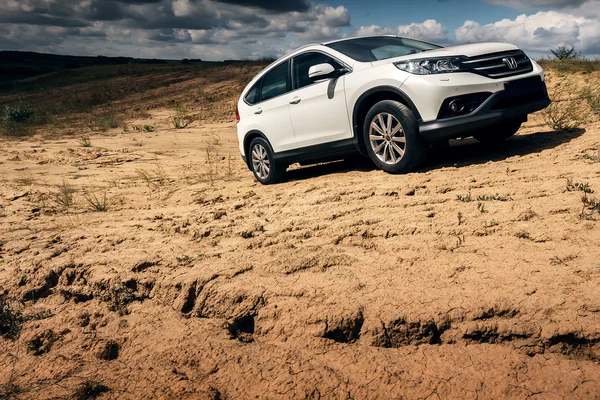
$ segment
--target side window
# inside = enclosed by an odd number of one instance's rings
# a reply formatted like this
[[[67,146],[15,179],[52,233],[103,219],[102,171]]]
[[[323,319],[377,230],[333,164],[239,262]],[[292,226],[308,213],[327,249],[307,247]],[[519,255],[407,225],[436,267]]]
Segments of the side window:
[[[293,59],[292,70],[292,75],[293,87],[296,89],[307,86],[313,83],[309,78],[308,73],[310,67],[318,64],[327,63],[331,64],[336,70],[344,67],[333,58],[322,53],[316,52],[310,52],[298,56]]]
[[[258,88],[258,83],[257,83],[249,90],[245,97],[246,102],[251,105],[252,105],[256,104],[259,100],[258,94],[259,92],[257,86]]]
[[[262,80],[261,98],[262,102],[284,94],[288,91],[288,62],[285,62],[272,70],[265,75]]]

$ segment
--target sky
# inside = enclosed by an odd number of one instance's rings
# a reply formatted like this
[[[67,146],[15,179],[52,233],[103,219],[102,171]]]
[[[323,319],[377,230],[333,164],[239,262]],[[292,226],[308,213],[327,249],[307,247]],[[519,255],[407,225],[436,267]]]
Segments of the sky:
[[[600,0],[322,0],[0,0],[0,50],[17,50],[76,55],[96,55],[170,59],[199,58],[204,60],[251,59],[283,55],[304,44],[360,35],[391,34],[416,38],[448,46],[476,42],[498,41],[516,44],[534,58],[550,55],[549,49],[563,45],[573,46],[585,56],[600,57]]]

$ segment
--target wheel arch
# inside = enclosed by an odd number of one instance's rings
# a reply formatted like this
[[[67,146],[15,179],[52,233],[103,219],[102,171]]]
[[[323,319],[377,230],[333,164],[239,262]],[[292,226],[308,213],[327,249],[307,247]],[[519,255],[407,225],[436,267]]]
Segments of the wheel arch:
[[[393,86],[378,86],[365,91],[358,99],[354,105],[352,118],[353,138],[355,145],[363,155],[367,155],[366,146],[363,140],[363,132],[364,119],[371,108],[380,101],[385,100],[395,100],[400,102],[409,107],[414,114],[417,120],[421,120],[420,114],[412,101],[403,91]]]

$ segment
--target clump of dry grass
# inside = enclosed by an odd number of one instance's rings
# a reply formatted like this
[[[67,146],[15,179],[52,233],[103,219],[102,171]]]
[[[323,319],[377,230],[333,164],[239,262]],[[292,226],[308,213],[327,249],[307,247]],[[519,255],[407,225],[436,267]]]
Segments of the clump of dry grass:
[[[501,195],[498,193],[491,195],[478,195],[477,198],[478,201],[503,201],[501,202],[507,201],[511,201],[513,200],[511,196],[509,195]]]
[[[579,191],[583,192],[587,194],[591,194],[595,192],[594,191],[587,182],[582,183],[580,182],[574,182],[570,179],[567,179],[566,189],[570,192],[573,191]]]
[[[179,116],[174,116],[170,117],[170,120],[172,124],[175,129],[183,129],[190,125],[193,121],[194,120],[190,117],[182,115],[177,115]]]
[[[110,388],[100,381],[93,379],[87,379],[81,383],[74,392],[73,397],[76,400],[89,400],[94,399],[98,397],[102,394],[110,391]]]
[[[127,287],[120,282],[116,282],[107,290],[105,292],[101,297],[104,302],[108,303],[110,311],[115,311],[121,316],[129,314],[129,311],[127,307],[129,303],[133,302],[136,298],[132,290]]]
[[[572,74],[579,72],[585,73],[589,73],[600,70],[600,60],[590,60],[583,57],[578,57],[574,59],[573,58],[560,60],[556,59],[541,59],[537,61],[544,69],[554,70],[561,73]]]
[[[0,295],[0,335],[4,336],[10,339],[15,339],[20,335],[21,326],[26,320],[22,313],[11,304],[5,297]]]
[[[108,211],[108,209],[111,203],[108,198],[106,189],[99,195],[93,192],[87,191],[82,195],[86,201],[88,205],[90,210],[97,212],[104,212]]]
[[[81,147],[91,147],[91,142],[89,137],[85,136],[83,137],[81,137],[79,142]]]
[[[466,195],[460,194],[457,195],[457,200],[463,202],[471,202],[473,201],[472,196],[470,192],[469,191]]]
[[[77,191],[75,187],[69,183],[64,179],[62,183],[59,187],[59,191],[54,194],[54,201],[57,206],[62,209],[66,210],[72,207],[75,203],[74,195]]]
[[[562,80],[555,85],[554,89],[550,95],[552,99],[552,103],[545,109],[541,113],[546,125],[555,131],[561,132],[575,129],[581,126],[584,122],[584,113],[582,109],[580,99],[573,97],[573,93],[579,93],[571,80],[567,78]]]
[[[98,130],[103,132],[108,130],[117,128],[121,126],[123,122],[121,118],[114,113],[110,112],[104,112],[106,113],[99,114],[93,117],[89,124],[89,128],[96,131]]]
[[[168,175],[160,163],[157,161],[155,167],[151,170],[141,169],[137,169],[136,172],[138,178],[142,180],[147,185],[150,192],[162,186],[166,185],[169,181]]]
[[[595,85],[589,85],[581,91],[581,97],[586,100],[592,111],[595,115],[600,115],[600,83],[596,83]]]
[[[140,132],[154,132],[157,130],[156,129],[155,125],[152,125],[147,124],[143,125],[133,125],[132,129],[135,131]]]

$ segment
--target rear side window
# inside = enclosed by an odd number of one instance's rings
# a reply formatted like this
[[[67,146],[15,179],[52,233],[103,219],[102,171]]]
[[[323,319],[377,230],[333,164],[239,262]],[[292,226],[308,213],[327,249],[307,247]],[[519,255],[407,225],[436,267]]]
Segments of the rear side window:
[[[259,95],[258,87],[257,89],[258,84],[255,84],[248,92],[245,97],[246,102],[251,105],[256,104],[259,100],[258,93]]]
[[[296,89],[307,86],[313,83],[310,79],[308,74],[310,67],[324,63],[330,63],[336,70],[344,67],[341,64],[331,57],[319,52],[310,52],[298,56],[294,58],[292,66],[292,75],[293,87]]]
[[[285,62],[278,66],[266,74],[262,79],[261,100],[265,101],[275,97],[279,96],[288,92],[288,62]]]

